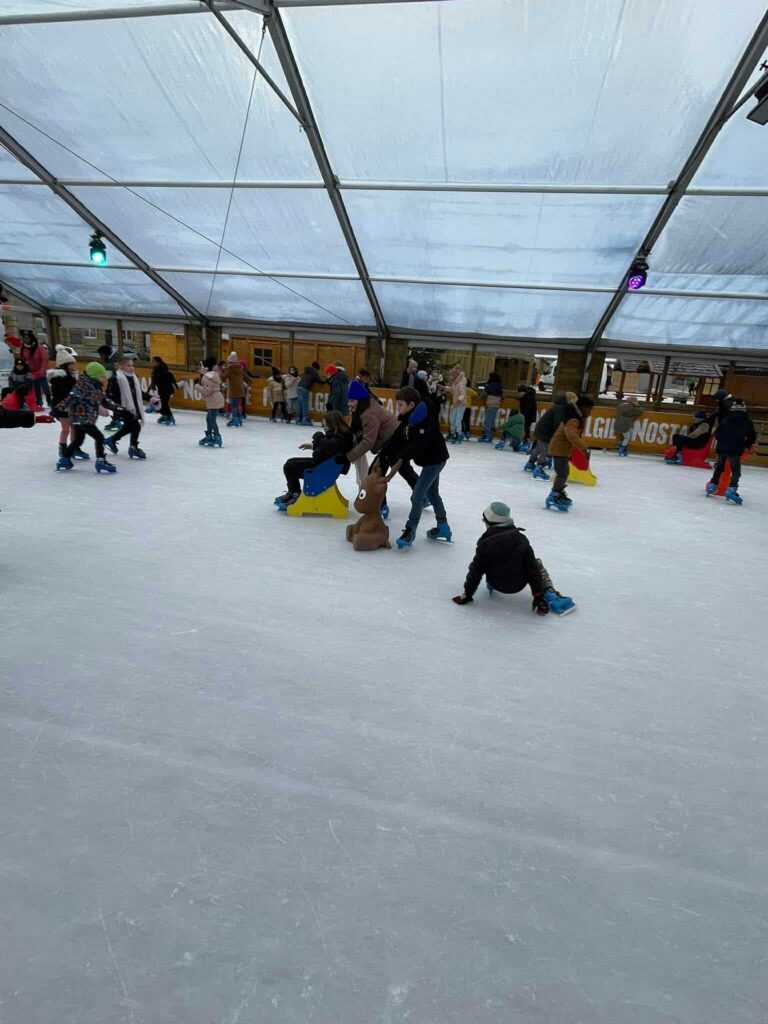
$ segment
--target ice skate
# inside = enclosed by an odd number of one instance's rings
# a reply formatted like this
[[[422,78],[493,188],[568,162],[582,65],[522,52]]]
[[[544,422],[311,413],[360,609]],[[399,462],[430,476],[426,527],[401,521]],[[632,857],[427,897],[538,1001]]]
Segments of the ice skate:
[[[101,458],[96,457],[95,468],[97,473],[105,472],[109,474],[113,474],[117,472],[117,468],[113,464],[109,463],[105,457]]]
[[[486,581],[486,588],[489,595],[489,597],[494,597],[493,596],[495,592],[494,588],[488,583]]]
[[[396,540],[396,545],[398,549],[409,547],[413,545],[416,535],[415,530],[407,526],[406,525],[401,536]]]
[[[530,442],[526,440],[522,442],[517,450],[519,453],[528,454],[531,450],[531,446]]]
[[[551,588],[544,591],[542,598],[547,603],[548,610],[559,616],[563,616],[575,610],[576,606],[572,598],[568,596],[563,595]]]
[[[108,424],[104,427],[105,432],[113,432],[119,430],[122,425],[120,421],[113,421]]]
[[[212,439],[209,446],[220,448],[222,447],[223,443],[221,435],[215,435]]]
[[[617,452],[619,456],[624,457],[628,456],[628,448],[625,444],[621,443],[617,447]]]
[[[199,446],[208,446],[212,445],[212,439],[208,434],[198,441]]]
[[[105,437],[104,442],[105,447],[113,454],[118,454],[119,452],[118,446],[116,441],[111,437]]]
[[[444,540],[450,543],[452,539],[452,532],[447,522],[442,523],[438,523],[437,526],[428,530],[426,535],[431,541]]]
[[[158,425],[165,424],[167,421],[167,417],[161,415],[156,421]],[[154,410],[150,408],[146,408],[144,413],[150,413],[154,411]]]
[[[543,480],[549,480],[550,478],[549,474],[544,471],[540,466],[536,465],[532,473],[533,478]]]
[[[90,461],[90,455],[84,451],[80,448],[76,448],[73,454],[73,458],[77,460],[86,461]]]
[[[717,488],[717,483],[710,481],[706,486],[705,491],[707,496],[714,494]]]
[[[130,459],[137,458],[143,460],[147,458],[146,452],[137,446],[130,446],[128,453]]]
[[[59,458],[56,465],[56,470],[72,470],[74,463],[70,458],[63,453]]]
[[[551,509],[560,512],[569,512],[569,507],[568,502],[563,500],[563,496],[553,491],[547,497],[545,503],[545,507],[548,511]]]
[[[281,500],[277,506],[280,511],[286,511],[289,506],[296,503],[301,495],[301,492],[290,492],[282,497],[286,500]]]
[[[390,510],[388,504],[385,502],[381,507],[381,515],[382,519],[386,521],[389,517]]]
[[[724,496],[726,501],[739,505],[743,504],[743,500],[734,486],[731,486],[726,489]]]
[[[505,446],[506,443],[504,439],[503,439],[494,445],[495,449],[500,451],[504,450]]]
[[[682,452],[677,452],[674,456],[665,458],[665,464],[681,464],[683,456],[682,457]]]
[[[534,474],[534,470],[537,468],[535,463],[528,461],[523,465],[523,471],[525,472]]]

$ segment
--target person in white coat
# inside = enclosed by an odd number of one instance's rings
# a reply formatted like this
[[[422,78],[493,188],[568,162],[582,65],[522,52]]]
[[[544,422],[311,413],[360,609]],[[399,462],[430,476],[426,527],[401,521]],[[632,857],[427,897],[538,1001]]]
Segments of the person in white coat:
[[[123,426],[110,437],[105,438],[105,444],[114,454],[118,453],[117,442],[122,438],[130,434],[129,454],[130,458],[146,459],[146,454],[139,446],[139,438],[144,422],[144,405],[149,396],[143,391],[138,377],[136,376],[133,359],[124,355],[119,361],[115,374],[116,399],[121,407],[131,415],[125,419]]]

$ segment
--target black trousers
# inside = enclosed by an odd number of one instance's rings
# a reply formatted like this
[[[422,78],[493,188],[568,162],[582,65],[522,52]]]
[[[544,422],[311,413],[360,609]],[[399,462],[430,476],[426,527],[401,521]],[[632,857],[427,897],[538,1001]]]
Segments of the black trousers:
[[[137,448],[139,441],[139,437],[142,426],[141,421],[137,416],[125,422],[121,428],[112,435],[112,440],[117,441],[130,434],[130,445]]]
[[[555,492],[563,493],[566,487],[569,475],[570,467],[570,459],[566,456],[554,456],[553,461],[556,476],[551,489]]]
[[[730,465],[731,471],[731,479],[730,486],[737,489],[741,474],[741,461],[740,456],[734,455],[718,454],[717,459],[712,478],[712,482],[718,484],[727,461]]]
[[[705,447],[709,439],[709,435],[706,435],[702,438],[690,438],[686,435],[680,434],[674,434],[672,438],[672,444],[677,448],[678,452],[683,448],[700,449]]]
[[[170,402],[171,393],[158,393],[160,400],[160,411],[162,417],[172,417]]]
[[[287,409],[285,401],[276,401],[278,402],[273,402],[272,406],[271,419],[275,421],[279,409],[281,411],[281,416],[283,419],[287,418]]]
[[[292,493],[299,493],[302,489],[302,481],[306,471],[316,465],[312,458],[302,458],[296,457],[286,461],[283,468],[288,490]]]
[[[65,450],[65,454],[68,458],[72,458],[74,452],[82,446],[86,435],[94,439],[97,458],[105,458],[104,436],[95,424],[76,424],[74,427],[74,432],[72,440]]]
[[[462,432],[467,434],[470,430],[472,411],[472,407],[467,407],[463,413],[462,422]]]

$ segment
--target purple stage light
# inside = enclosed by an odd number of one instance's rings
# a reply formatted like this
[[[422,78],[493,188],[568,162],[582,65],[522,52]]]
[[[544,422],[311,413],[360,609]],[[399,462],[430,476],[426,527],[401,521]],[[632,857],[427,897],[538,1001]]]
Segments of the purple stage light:
[[[645,259],[637,259],[630,269],[630,273],[627,282],[627,288],[634,291],[642,289],[645,285],[647,281],[648,271],[648,265]]]
[[[628,290],[640,290],[645,284],[647,279],[645,274],[633,274],[628,281]]]

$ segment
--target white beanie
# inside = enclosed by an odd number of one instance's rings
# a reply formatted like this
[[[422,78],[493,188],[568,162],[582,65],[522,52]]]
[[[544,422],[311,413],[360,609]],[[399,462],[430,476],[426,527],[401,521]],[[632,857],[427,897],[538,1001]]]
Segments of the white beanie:
[[[493,502],[483,511],[483,517],[486,523],[491,526],[514,525],[510,510],[508,506],[501,502]]]
[[[75,363],[77,354],[74,350],[58,343],[55,348],[56,353],[55,360],[58,368],[71,363]]]
[[[226,361],[231,364],[238,363],[238,357],[237,353],[233,351],[228,356]]]

